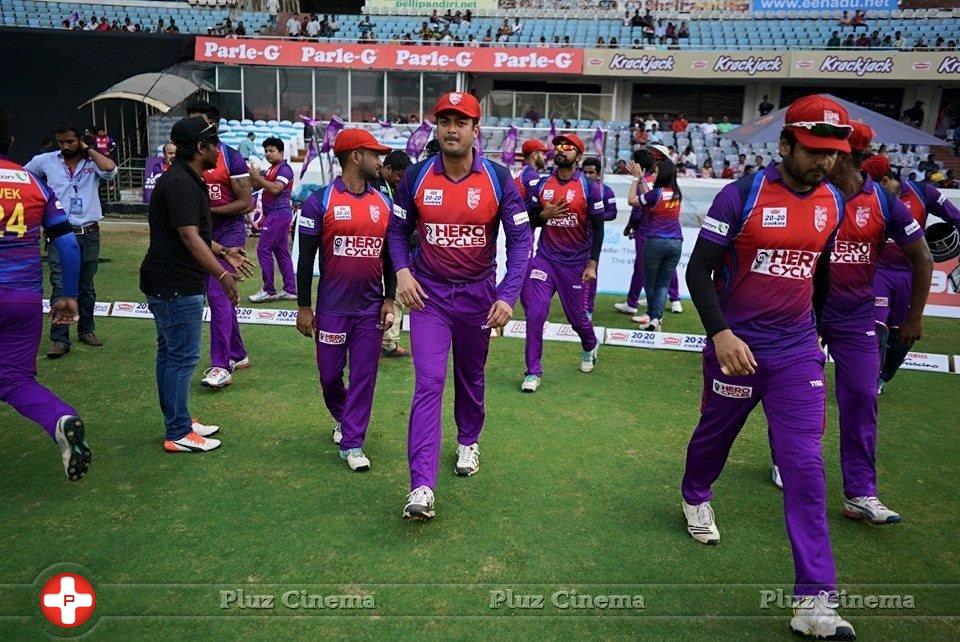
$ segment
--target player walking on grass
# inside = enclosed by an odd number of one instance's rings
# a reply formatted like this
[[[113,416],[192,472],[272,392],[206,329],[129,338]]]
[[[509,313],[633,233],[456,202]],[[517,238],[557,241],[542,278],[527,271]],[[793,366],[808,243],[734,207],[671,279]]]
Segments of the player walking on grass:
[[[203,172],[203,177],[208,189],[213,226],[212,240],[226,247],[244,247],[246,239],[245,214],[251,210],[251,189],[248,165],[236,149],[220,143],[215,166]],[[211,368],[205,372],[201,385],[213,389],[220,389],[232,384],[232,371],[249,367],[250,363],[236,316],[236,302],[232,301],[209,273],[206,278],[207,297],[210,310],[210,350]],[[187,107],[187,116],[202,115],[209,124],[216,126],[220,117],[219,110],[208,102],[199,101]],[[234,270],[222,256],[219,260],[224,270]]]
[[[897,523],[901,516],[884,506],[877,497],[875,456],[877,435],[877,394],[875,374],[879,369],[879,352],[875,335],[873,282],[879,253],[888,238],[901,247],[912,265],[913,291],[918,300],[911,306],[912,313],[900,330],[913,339],[920,336],[923,310],[929,289],[933,263],[922,230],[901,201],[859,170],[860,159],[873,137],[873,130],[863,123],[855,123],[850,139],[852,154],[841,154],[830,178],[846,195],[845,211],[831,259],[829,293],[820,315],[820,335],[836,365],[835,382],[839,415],[840,451],[845,499],[843,514],[854,519],[863,519],[875,524]],[[782,487],[779,470],[773,466],[773,482]]]
[[[51,315],[54,325],[63,326],[78,322],[79,314],[77,301],[80,269],[80,252],[71,224],[52,190],[38,178],[6,157],[13,142],[10,117],[0,109],[0,335],[3,347],[0,351],[0,399],[26,418],[42,426],[57,444],[68,479],[77,481],[87,473],[91,460],[91,452],[85,440],[85,426],[75,409],[64,402],[36,380],[36,359],[42,333],[42,267],[39,247],[41,228],[59,253],[62,271],[62,295],[52,303]]]
[[[825,478],[821,448],[825,409],[824,356],[818,344],[812,303],[815,291],[825,297],[833,239],[843,213],[843,197],[826,179],[840,152],[851,151],[847,139],[851,130],[844,108],[823,96],[809,96],[794,102],[787,111],[779,146],[782,162],[723,187],[705,218],[687,272],[687,284],[709,339],[703,354],[704,385],[700,419],[688,446],[682,489],[682,508],[690,535],[700,543],[717,544],[720,538],[711,505],[712,485],[720,475],[732,445],[750,412],[762,401],[767,418],[771,447],[784,481],[784,510],[795,566],[794,612],[790,627],[797,633],[835,639],[853,639],[853,627],[836,614],[836,578],[825,508]]]
[[[603,220],[607,222],[614,221],[618,213],[615,194],[609,186],[602,182],[602,164],[599,158],[589,157],[582,162],[582,172],[587,178],[600,184],[604,206],[604,213]],[[592,320],[594,311],[594,306],[597,292],[598,274],[596,279],[587,282],[586,301],[586,309],[588,317]]]
[[[391,255],[397,271],[397,296],[411,310],[410,319],[415,385],[409,423],[408,446],[411,483],[403,518],[428,519],[434,516],[434,494],[441,447],[441,406],[449,353],[452,346],[455,396],[454,415],[459,434],[455,472],[463,477],[475,474],[479,467],[479,439],[484,421],[484,372],[491,330],[509,322],[525,274],[533,240],[526,210],[509,171],[475,153],[473,146],[479,132],[480,106],[476,98],[468,93],[453,92],[443,95],[434,108],[440,153],[408,168],[401,183],[389,231]],[[496,284],[496,238],[501,224],[506,236],[507,272],[500,284]],[[420,234],[420,245],[411,256],[409,239],[414,227]]]
[[[924,309],[916,309],[918,297],[912,264],[904,250],[891,240],[883,246],[877,264],[874,288],[876,307],[877,339],[880,346],[880,362],[878,391],[882,393],[884,385],[892,380],[919,335],[919,324]],[[899,197],[921,229],[926,229],[928,215],[933,214],[960,230],[960,210],[931,184],[896,180],[890,173],[889,161],[885,156],[877,155],[866,160],[863,167],[876,181]],[[926,290],[922,295],[925,302]]]
[[[333,143],[343,174],[305,200],[298,221],[300,252],[297,269],[298,305],[297,330],[305,336],[315,338],[318,369],[325,403],[335,421],[333,440],[351,470],[366,471],[371,463],[362,450],[371,415],[383,331],[392,324],[395,281],[385,238],[393,206],[391,200],[370,184],[377,179],[381,155],[391,152],[390,148],[380,145],[370,133],[361,129],[347,129],[340,132]],[[321,251],[315,315],[311,306],[311,295],[314,259],[319,247]],[[343,375],[349,357],[349,387],[344,385]]]
[[[585,373],[593,371],[597,360],[598,341],[586,309],[586,286],[591,281],[595,281],[603,241],[605,206],[600,183],[588,179],[578,168],[585,144],[575,134],[564,134],[552,139],[556,151],[554,172],[527,191],[527,205],[532,224],[542,227],[536,255],[530,262],[521,293],[526,321],[525,346],[526,373],[520,389],[524,392],[535,392],[539,387],[542,375],[543,327],[548,317],[552,296],[557,292],[566,317],[581,340],[582,352],[580,370]]]
[[[262,174],[255,164],[250,164],[249,168],[251,184],[264,191],[261,195],[262,211],[261,234],[258,241],[257,256],[261,268],[264,286],[261,290],[249,297],[250,302],[259,303],[275,300],[297,300],[295,275],[292,263],[289,244],[290,228],[293,216],[291,197],[294,176],[292,169],[283,157],[284,143],[279,138],[271,137],[263,142],[265,158],[271,165],[266,174]],[[279,295],[274,285],[274,258],[283,280],[283,289]]]

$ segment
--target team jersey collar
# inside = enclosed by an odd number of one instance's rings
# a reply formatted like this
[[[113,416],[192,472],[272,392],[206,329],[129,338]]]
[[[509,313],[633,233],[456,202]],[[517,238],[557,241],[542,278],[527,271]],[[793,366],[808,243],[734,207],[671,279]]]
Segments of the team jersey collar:
[[[861,172],[863,179],[863,183],[861,191],[865,193],[872,193],[874,190],[875,182],[869,174],[865,172]]]
[[[569,182],[577,181],[582,175],[582,171],[578,168],[575,170],[570,179],[564,180],[559,178],[558,171],[556,167],[552,173],[553,175],[560,184],[565,184]]]
[[[773,163],[764,168],[762,171],[768,181],[782,181],[782,175],[777,164]]]
[[[363,193],[357,194],[351,192],[342,179],[340,175],[334,179],[333,186],[338,192],[342,193],[346,192],[358,198],[361,198],[371,191],[371,186],[369,182],[365,182],[365,188]]]
[[[483,160],[481,155],[477,153],[475,147],[472,151],[473,155],[473,160],[470,172],[481,172],[483,168]],[[444,174],[443,160],[443,156],[442,152],[437,154],[434,158],[433,170],[435,174]]]

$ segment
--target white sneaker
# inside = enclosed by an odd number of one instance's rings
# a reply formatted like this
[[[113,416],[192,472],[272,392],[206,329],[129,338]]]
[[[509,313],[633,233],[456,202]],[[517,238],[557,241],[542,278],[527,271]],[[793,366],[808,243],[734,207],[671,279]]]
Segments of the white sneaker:
[[[248,297],[249,301],[253,303],[261,303],[275,300],[279,297],[276,295],[272,295],[261,289],[261,290],[253,294]]]
[[[333,443],[338,445],[341,443],[342,439],[341,423],[336,421],[334,428],[332,432],[332,439]]]
[[[619,312],[623,314],[636,315],[638,311],[638,309],[629,305],[625,302],[621,302],[614,304],[614,308]]]
[[[217,433],[220,429],[220,427],[215,425],[203,425],[196,419],[192,419],[191,429],[196,433],[202,437],[208,437]]]
[[[217,367],[208,369],[204,372],[205,376],[201,381],[201,386],[208,388],[217,389],[224,388],[232,383],[232,375],[228,370]]]
[[[681,302],[682,301],[679,300],[671,302],[671,312],[677,314],[683,313],[683,307]]]
[[[878,396],[883,394],[885,383],[882,379],[878,379],[877,390],[877,394]]]
[[[587,318],[592,322],[593,318],[593,312],[591,311],[587,311],[586,314]]]
[[[479,466],[479,451],[478,444],[475,443],[468,446],[458,445],[457,452],[457,460],[455,468],[455,473],[460,476],[470,476],[478,472]]]
[[[434,504],[434,493],[429,487],[424,485],[417,488],[408,494],[406,504],[403,515],[403,519],[426,520],[435,517]]]
[[[249,356],[245,356],[242,360],[237,361],[230,359],[229,364],[231,373],[236,370],[239,370],[248,368],[252,365]]]
[[[642,326],[646,326],[650,321],[650,317],[646,314],[631,317],[631,321],[639,324]]]
[[[65,472],[70,481],[79,481],[88,471],[92,456],[91,452],[85,441],[85,429],[82,420],[75,416],[64,416],[58,420],[55,430],[55,440],[59,449]]]
[[[340,458],[346,461],[351,470],[360,472],[370,470],[370,461],[364,454],[361,448],[352,448],[345,451],[343,450],[340,451]]]
[[[710,545],[715,545],[719,543],[720,535],[718,530],[715,524],[714,513],[709,501],[696,505],[691,505],[683,501],[683,512],[687,522],[687,529],[689,533],[696,541]]]
[[[795,598],[793,608],[793,616],[790,623],[790,627],[794,633],[819,639],[838,640],[855,640],[855,633],[853,627],[836,613],[837,601],[831,594],[825,591],[821,591],[815,596],[804,596]]]
[[[182,438],[177,440],[165,440],[164,445],[165,451],[169,453],[193,452],[207,452],[218,448],[222,445],[220,440],[203,437],[192,431]]]
[[[588,373],[594,370],[597,360],[597,356],[599,344],[589,351],[583,351],[582,354],[580,366],[580,371],[584,373]]]
[[[537,391],[539,387],[541,379],[538,375],[528,374],[525,377],[521,385],[521,391],[523,392],[532,393]]]
[[[843,515],[854,520],[863,520],[878,525],[898,523],[901,521],[901,516],[897,513],[889,509],[882,504],[876,496],[862,496],[844,500]]]
[[[771,479],[773,484],[781,490],[783,490],[783,486],[782,479],[780,473],[779,467],[776,465],[772,465],[771,472]]]
[[[660,319],[650,319],[646,325],[642,329],[649,332],[660,332],[662,324]]]
[[[286,301],[294,301],[298,300],[297,294],[293,294],[283,291],[277,295],[276,299]]]

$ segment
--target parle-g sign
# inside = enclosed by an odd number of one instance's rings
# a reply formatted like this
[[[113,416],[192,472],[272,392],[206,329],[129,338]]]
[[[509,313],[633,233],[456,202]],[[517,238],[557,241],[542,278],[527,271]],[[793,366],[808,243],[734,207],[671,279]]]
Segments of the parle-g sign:
[[[274,40],[249,38],[238,39],[196,37],[195,59],[199,61],[240,64],[297,67],[315,67],[390,70],[505,73],[565,74],[581,74],[583,69],[583,50],[574,48],[477,47],[383,45]]]

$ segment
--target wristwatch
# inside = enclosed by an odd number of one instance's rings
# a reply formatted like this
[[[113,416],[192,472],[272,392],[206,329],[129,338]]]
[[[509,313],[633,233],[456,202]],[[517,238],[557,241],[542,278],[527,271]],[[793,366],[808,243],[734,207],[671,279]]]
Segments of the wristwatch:
[[[222,258],[226,258],[228,252],[228,248],[224,246],[223,246],[219,252],[218,251],[218,255]]]

